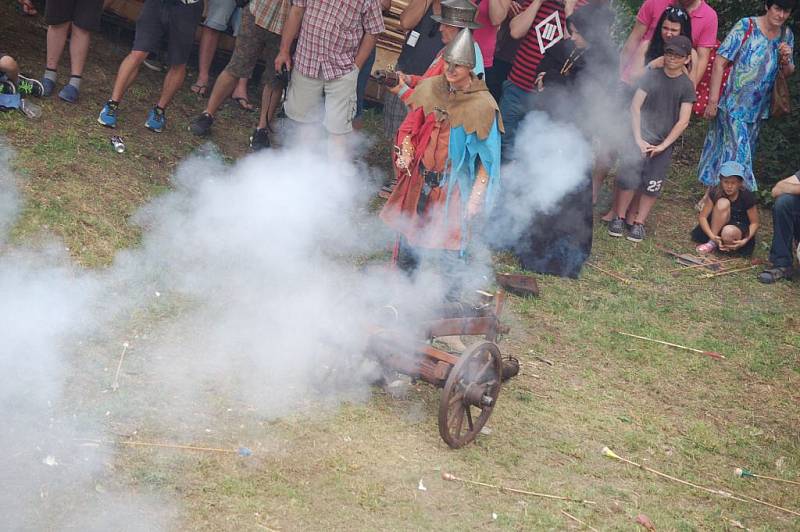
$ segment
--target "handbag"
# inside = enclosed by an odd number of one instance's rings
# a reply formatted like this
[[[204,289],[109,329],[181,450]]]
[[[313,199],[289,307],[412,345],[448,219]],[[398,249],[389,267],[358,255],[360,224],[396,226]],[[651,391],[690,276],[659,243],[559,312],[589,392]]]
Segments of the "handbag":
[[[773,86],[770,113],[770,117],[779,117],[787,115],[791,113],[791,98],[788,81],[779,62],[776,78]],[[781,41],[782,43],[787,29],[783,27],[781,35]]]
[[[696,89],[696,101],[693,107],[693,113],[698,116],[703,117],[708,103],[710,91],[710,85],[714,62],[717,54],[717,50],[721,44],[718,40],[716,44],[711,50],[708,63],[703,76],[699,82]],[[736,59],[735,57],[734,60],[729,62],[724,70],[720,90],[720,95],[724,94],[723,93],[729,76]],[[748,27],[744,35],[740,47],[740,51],[752,33],[755,22],[750,18]]]

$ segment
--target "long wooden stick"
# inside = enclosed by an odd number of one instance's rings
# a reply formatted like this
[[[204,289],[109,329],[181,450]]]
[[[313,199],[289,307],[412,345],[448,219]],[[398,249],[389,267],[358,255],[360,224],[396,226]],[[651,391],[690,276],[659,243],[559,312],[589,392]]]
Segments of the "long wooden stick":
[[[498,490],[539,497],[550,499],[574,502],[590,505],[595,505],[597,502],[555,495],[541,493],[528,491],[496,485],[460,478],[454,475],[442,471],[441,475],[442,479],[449,481],[456,481],[469,484],[486,487]]]
[[[734,469],[735,476],[742,478],[750,477],[764,479],[769,480],[796,485],[800,486],[800,482],[779,478],[756,474],[746,469],[738,468]]]
[[[796,516],[800,516],[800,512],[781,507],[771,503],[745,495],[741,495],[721,490],[706,487],[666,474],[654,469],[621,457],[605,446],[602,450],[603,455],[636,467],[659,476],[705,492],[741,502],[755,502]]]
[[[124,441],[96,440],[79,440],[93,443],[114,445],[115,444],[131,446],[152,447],[200,451],[238,454],[246,457],[253,452],[249,448],[244,447],[237,449],[230,449],[206,447],[155,442],[133,441]]]
[[[742,260],[738,257],[734,258],[726,259],[725,260],[713,261],[705,263],[695,264],[684,266],[667,271],[675,275],[684,271],[699,268],[719,265],[730,262],[735,261]]]
[[[119,376],[124,359],[127,349],[129,345],[127,341],[123,343],[123,348],[118,364],[115,374],[114,380],[111,387],[113,391],[118,390],[119,386]]]
[[[585,264],[590,267],[595,269],[605,274],[626,284],[631,284],[632,282],[631,280],[621,276],[613,272],[604,269],[600,267],[593,263],[587,261]]]
[[[726,357],[718,352],[706,351],[673,343],[632,334],[620,331],[617,331],[618,334],[638,339],[652,342],[693,352],[705,355],[717,359],[726,359]]]
[[[598,530],[584,522],[562,509],[561,512],[563,514],[570,519],[595,532],[599,532]]]
[[[711,273],[700,276],[700,278],[712,278],[745,271],[762,266],[762,264],[753,264],[746,267],[729,270],[725,270],[721,272]]]

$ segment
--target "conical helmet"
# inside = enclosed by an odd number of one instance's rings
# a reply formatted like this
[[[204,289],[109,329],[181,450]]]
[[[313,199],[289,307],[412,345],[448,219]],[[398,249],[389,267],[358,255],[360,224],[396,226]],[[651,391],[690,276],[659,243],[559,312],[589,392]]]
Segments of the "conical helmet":
[[[482,26],[474,21],[477,11],[477,7],[468,0],[445,0],[441,2],[441,15],[432,15],[431,18],[435,21],[439,23],[462,28],[478,29]]]
[[[471,69],[475,67],[476,63],[475,42],[469,29],[463,28],[458,34],[448,45],[444,50],[443,57],[447,63],[465,66]]]

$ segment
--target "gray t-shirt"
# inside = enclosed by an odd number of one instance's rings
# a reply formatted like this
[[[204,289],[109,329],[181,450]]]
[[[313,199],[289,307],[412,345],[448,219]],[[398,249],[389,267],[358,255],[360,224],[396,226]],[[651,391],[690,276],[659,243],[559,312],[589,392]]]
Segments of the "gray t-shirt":
[[[648,70],[641,79],[638,88],[644,91],[647,95],[641,109],[641,131],[643,140],[651,144],[657,145],[663,141],[678,121],[682,103],[694,103],[696,99],[695,89],[690,79],[684,74],[672,79],[666,75],[663,69]]]

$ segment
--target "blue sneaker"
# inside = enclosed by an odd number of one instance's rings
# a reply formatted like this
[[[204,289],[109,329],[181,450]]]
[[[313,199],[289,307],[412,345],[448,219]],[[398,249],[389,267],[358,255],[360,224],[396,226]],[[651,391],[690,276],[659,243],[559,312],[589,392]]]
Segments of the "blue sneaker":
[[[69,103],[76,104],[78,100],[79,91],[74,85],[66,84],[58,94],[59,98]]]
[[[55,83],[52,79],[44,78],[42,81],[43,90],[42,95],[44,97],[50,97],[55,89]]]
[[[117,117],[118,105],[116,102],[108,101],[104,106],[98,118],[98,123],[106,127],[115,128],[117,124]]]
[[[162,132],[166,124],[166,118],[165,111],[156,106],[154,106],[149,112],[144,126],[152,131],[158,133]]]

